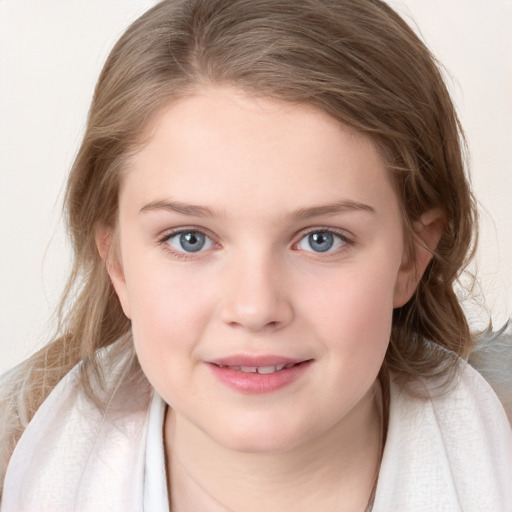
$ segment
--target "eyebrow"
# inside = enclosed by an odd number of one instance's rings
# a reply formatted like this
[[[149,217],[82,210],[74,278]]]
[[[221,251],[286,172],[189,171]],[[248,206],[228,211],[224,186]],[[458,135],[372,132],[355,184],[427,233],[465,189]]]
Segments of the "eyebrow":
[[[361,211],[376,214],[375,209],[371,206],[360,202],[348,200],[344,200],[329,204],[298,209],[290,214],[290,217],[302,220],[316,217],[336,214],[354,211]],[[141,208],[140,212],[158,211],[162,210],[181,214],[189,216],[203,217],[204,218],[219,216],[211,209],[207,207],[174,201],[164,200],[150,202]]]
[[[141,208],[140,212],[157,211],[162,210],[190,216],[203,217],[214,217],[215,213],[209,208],[202,206],[195,205],[174,201],[163,200],[159,201],[153,201]]]
[[[362,211],[375,214],[376,212],[372,206],[355,201],[345,200],[330,204],[305,208],[301,208],[292,215],[300,219],[307,219],[315,217],[330,215],[337,215],[335,214],[356,211]]]

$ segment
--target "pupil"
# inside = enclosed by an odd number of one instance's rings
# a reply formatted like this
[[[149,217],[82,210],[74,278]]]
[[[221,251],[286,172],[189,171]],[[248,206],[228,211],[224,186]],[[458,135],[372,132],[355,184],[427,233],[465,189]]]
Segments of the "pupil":
[[[183,249],[188,252],[196,252],[202,249],[205,243],[205,238],[202,234],[194,232],[190,232],[188,233],[184,233],[180,235],[180,243]]]
[[[333,235],[329,233],[325,232],[317,232],[309,235],[309,242],[312,249],[317,252],[325,252],[332,248],[334,241]]]

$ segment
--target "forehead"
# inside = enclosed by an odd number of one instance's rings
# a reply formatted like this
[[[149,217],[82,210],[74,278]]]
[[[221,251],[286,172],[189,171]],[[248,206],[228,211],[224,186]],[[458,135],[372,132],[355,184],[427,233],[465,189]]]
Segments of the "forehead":
[[[130,160],[122,184],[121,197],[129,195],[130,202],[142,203],[171,198],[206,205],[222,205],[225,210],[232,208],[240,212],[249,208],[293,210],[298,207],[347,200],[363,203],[371,202],[373,207],[397,206],[389,173],[377,148],[368,138],[341,124],[323,112],[306,105],[298,105],[267,98],[249,96],[235,89],[217,88],[202,91],[169,104],[159,112],[152,123],[147,142]]]

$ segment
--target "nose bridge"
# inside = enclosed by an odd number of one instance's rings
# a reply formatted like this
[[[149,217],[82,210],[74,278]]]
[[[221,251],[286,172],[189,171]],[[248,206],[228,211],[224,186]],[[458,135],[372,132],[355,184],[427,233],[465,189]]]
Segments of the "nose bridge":
[[[256,331],[266,328],[272,328],[276,329],[288,324],[293,316],[292,302],[284,282],[283,263],[278,256],[271,250],[251,250],[247,248],[234,255],[230,263],[229,278],[225,288],[222,306],[222,318],[225,323],[235,326],[241,326],[251,331]]]

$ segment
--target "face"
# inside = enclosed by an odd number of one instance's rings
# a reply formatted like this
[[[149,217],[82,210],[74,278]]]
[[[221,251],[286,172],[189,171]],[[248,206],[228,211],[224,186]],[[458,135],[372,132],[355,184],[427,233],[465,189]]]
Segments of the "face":
[[[131,319],[136,350],[145,374],[182,424],[198,430],[214,442],[239,451],[287,450],[349,423],[361,407],[366,407],[388,345],[393,308],[403,304],[410,296],[411,264],[405,256],[401,212],[386,169],[375,147],[366,139],[316,110],[267,99],[257,99],[231,89],[211,89],[172,103],[156,117],[150,142],[131,159],[120,190],[118,259],[109,270],[126,315]]]

